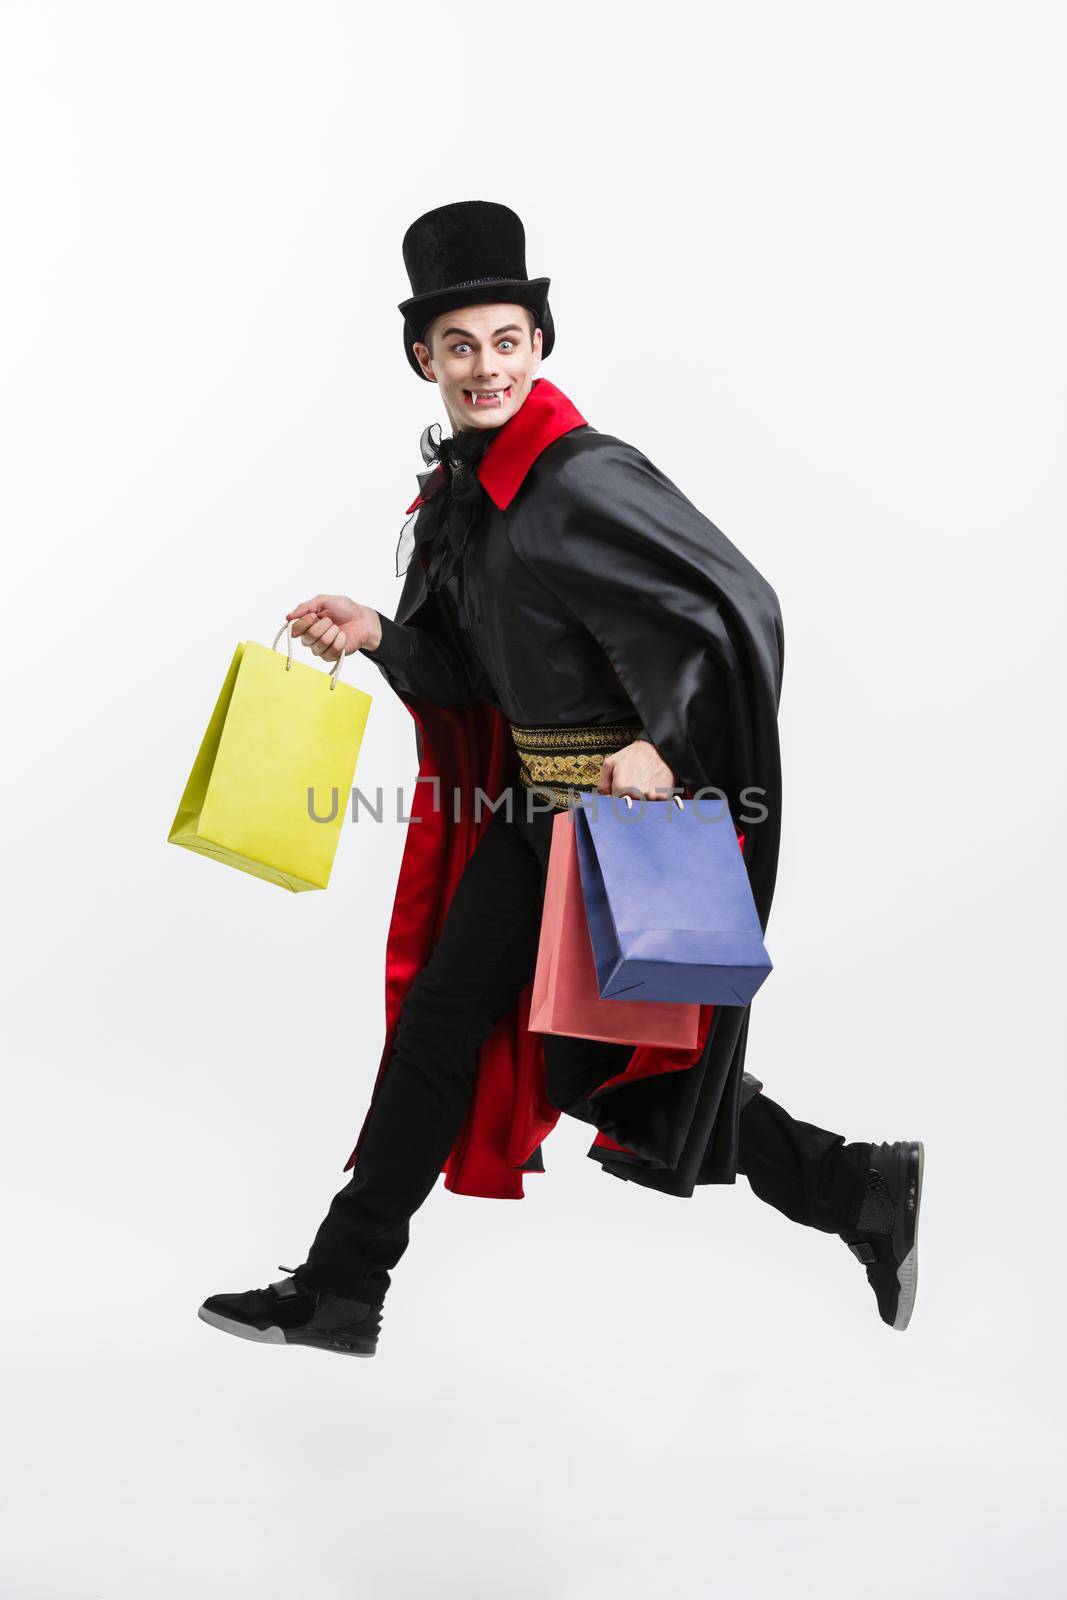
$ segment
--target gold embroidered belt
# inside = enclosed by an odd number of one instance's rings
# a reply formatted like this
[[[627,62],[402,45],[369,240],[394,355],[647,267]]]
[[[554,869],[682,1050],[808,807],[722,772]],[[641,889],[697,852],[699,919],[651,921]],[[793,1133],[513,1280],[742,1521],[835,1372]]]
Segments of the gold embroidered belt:
[[[549,796],[555,806],[574,806],[577,802],[575,791],[596,791],[604,757],[629,745],[643,729],[640,721],[597,724],[520,726],[509,724],[519,760],[519,775],[522,785]]]

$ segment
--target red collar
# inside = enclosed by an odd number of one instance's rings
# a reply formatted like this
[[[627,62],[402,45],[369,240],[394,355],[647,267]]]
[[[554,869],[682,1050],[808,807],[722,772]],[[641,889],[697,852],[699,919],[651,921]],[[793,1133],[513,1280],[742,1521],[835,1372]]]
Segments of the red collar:
[[[520,488],[528,471],[541,452],[557,438],[578,427],[586,425],[584,418],[570,400],[547,379],[537,378],[520,409],[502,426],[477,468],[479,480],[498,509],[505,510]],[[444,472],[439,467],[435,476],[407,510],[408,515],[430,498]]]

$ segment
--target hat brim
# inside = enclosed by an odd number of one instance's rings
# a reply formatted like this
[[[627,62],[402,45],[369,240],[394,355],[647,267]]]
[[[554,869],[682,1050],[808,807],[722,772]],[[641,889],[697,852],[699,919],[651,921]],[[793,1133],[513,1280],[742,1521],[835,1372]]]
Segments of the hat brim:
[[[534,311],[542,330],[542,360],[549,355],[554,343],[554,325],[547,297],[550,277],[533,279],[495,279],[472,285],[458,286],[413,297],[401,302],[398,308],[404,317],[404,344],[407,360],[415,372],[427,382],[413,350],[414,342],[421,342],[422,334],[433,320],[442,313],[460,306],[499,302],[520,304]]]

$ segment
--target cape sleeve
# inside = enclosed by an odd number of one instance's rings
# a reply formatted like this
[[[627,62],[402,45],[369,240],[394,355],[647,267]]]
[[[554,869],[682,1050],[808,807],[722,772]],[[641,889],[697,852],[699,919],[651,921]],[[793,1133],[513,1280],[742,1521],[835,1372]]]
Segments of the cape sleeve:
[[[764,791],[756,802],[774,813],[747,831],[758,843],[747,853],[756,901],[766,915],[777,861],[781,779],[777,724],[784,645],[780,607],[773,589],[737,548],[643,453],[615,437],[591,431],[560,440],[545,454],[544,503],[551,514],[515,518],[509,529],[520,558],[597,639],[631,698],[650,740],[686,789],[719,788],[727,795],[736,821],[746,788]]]
[[[429,597],[420,610],[420,624],[401,624],[380,613],[382,638],[378,648],[360,652],[378,668],[394,690],[428,700],[437,705],[461,710],[469,708],[476,697],[493,700],[494,689],[474,651],[465,638],[456,618],[450,627],[435,595]]]

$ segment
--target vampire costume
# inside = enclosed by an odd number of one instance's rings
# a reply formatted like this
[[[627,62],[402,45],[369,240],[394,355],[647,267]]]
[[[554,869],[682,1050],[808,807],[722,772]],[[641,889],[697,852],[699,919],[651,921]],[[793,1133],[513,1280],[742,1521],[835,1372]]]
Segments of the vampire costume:
[[[696,1048],[629,1046],[533,1033],[527,1028],[553,816],[582,790],[596,790],[604,757],[642,738],[654,745],[684,796],[724,795],[743,836],[743,856],[761,923],[766,930],[777,873],[782,793],[778,730],[784,644],[780,608],[772,587],[736,547],[639,449],[593,426],[565,393],[541,376],[501,427],[423,435],[420,473],[400,603],[368,656],[413,715],[418,772],[386,947],[386,1032],[368,1109],[344,1169],[353,1177],[335,1197],[304,1263],[267,1289],[207,1300],[200,1315],[231,1332],[373,1354],[389,1273],[408,1244],[410,1218],[443,1172],[446,1189],[483,1198],[522,1199],[525,1174],[544,1172],[543,1144],[563,1111],[596,1129],[588,1154],[608,1174],[678,1198],[744,1173],[755,1192],[795,1220],[842,1236],[865,1265],[884,1320],[905,1327],[914,1297],[915,1246],[922,1145],[854,1143],[788,1116],[745,1068],[751,1006],[701,1006]],[[527,278],[522,223],[507,207],[464,201],[418,218],[403,242],[413,295],[401,304],[407,360],[424,377],[413,348],[441,312],[489,302],[529,307],[542,334],[542,359],[555,342],[546,278]]]
[[[736,548],[635,448],[593,429],[560,389],[541,377],[518,412],[493,436],[475,470],[486,499],[474,544],[446,583],[430,592],[428,574],[441,572],[441,549],[415,525],[415,549],[395,621],[383,621],[383,643],[369,653],[413,713],[421,736],[419,777],[387,947],[387,1038],[378,1073],[385,1073],[406,982],[426,961],[456,883],[490,819],[473,814],[476,787],[496,802],[504,789],[526,782],[562,799],[562,757],[549,766],[536,739],[557,729],[628,725],[653,743],[687,794],[709,786],[726,792],[735,821],[744,816],[744,853],[761,919],[766,925],[777,862],[780,784],[776,713],[781,680],[781,623],[774,593]],[[612,1173],[684,1197],[699,1183],[734,1181],[748,1008],[703,1007],[699,1046],[693,1053],[638,1046],[624,1068],[598,1088],[590,1104],[598,1134],[590,1154]],[[530,983],[483,1046],[470,1112],[445,1165],[446,1188],[501,1199],[522,1197],[524,1171],[541,1170],[540,1145],[559,1114],[545,1108],[541,1036],[526,1031]],[[416,503],[432,528],[452,529],[456,507],[430,521],[437,484],[432,476]],[[463,672],[473,675],[478,695],[464,694]]]

